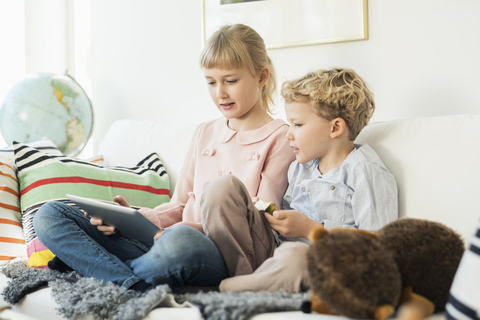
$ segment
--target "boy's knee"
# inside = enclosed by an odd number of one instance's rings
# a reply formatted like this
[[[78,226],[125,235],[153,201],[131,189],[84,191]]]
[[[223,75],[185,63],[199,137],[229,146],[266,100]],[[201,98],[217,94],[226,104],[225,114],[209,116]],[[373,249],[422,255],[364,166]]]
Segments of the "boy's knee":
[[[225,195],[237,190],[243,183],[236,177],[232,175],[223,175],[214,178],[209,181],[205,183],[203,197],[207,198],[211,196],[218,198],[220,198]]]
[[[250,196],[246,188],[243,184],[240,179],[232,175],[227,175],[214,178],[207,183],[205,185],[201,200],[201,205],[202,223],[206,234],[210,236],[214,229],[222,229],[227,225],[231,225],[231,221],[235,221],[236,217],[244,217],[254,209],[253,204],[249,207]]]
[[[201,200],[202,206],[206,206],[208,208],[214,207],[218,204],[223,204],[228,199],[237,199],[237,197],[241,197],[243,200],[247,195],[249,198],[248,192],[240,179],[232,175],[224,175],[215,178],[209,181],[205,184]]]

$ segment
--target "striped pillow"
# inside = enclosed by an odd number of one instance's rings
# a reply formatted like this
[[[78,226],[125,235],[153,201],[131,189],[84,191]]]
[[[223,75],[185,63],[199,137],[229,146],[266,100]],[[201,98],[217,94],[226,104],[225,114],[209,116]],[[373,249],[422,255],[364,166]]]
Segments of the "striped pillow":
[[[469,319],[476,320],[480,319],[480,224],[479,222],[477,231],[475,235],[471,240],[469,249],[465,251],[453,281],[448,302],[446,306],[446,319]]]
[[[26,256],[25,242],[22,229],[21,220],[21,214],[19,206],[17,178],[16,180],[15,166],[5,159],[0,158],[0,264],[4,264],[16,257]]]
[[[56,146],[53,141],[50,140],[45,138],[45,139],[40,140],[32,142],[30,142],[25,144],[29,146],[39,150],[45,153],[55,155],[62,155],[62,153]],[[11,145],[10,146],[0,149],[0,157],[8,160],[12,160],[13,163],[14,161],[14,147],[15,146]]]
[[[14,163],[14,154],[13,145],[0,149],[0,265],[8,263],[12,259],[18,257],[24,257],[27,255],[21,220],[21,213],[19,201],[18,188],[16,173],[16,169]],[[27,144],[47,153],[61,155],[62,153],[56,148],[54,143],[47,139],[37,141]]]
[[[112,201],[114,195],[123,195],[132,206],[154,207],[170,200],[170,185],[169,178],[157,154],[152,152],[135,167],[104,167],[90,162],[64,156],[57,156],[49,155],[20,143],[14,143],[14,150],[18,176],[23,229],[29,260],[28,266],[45,267],[48,261],[53,258],[53,254],[39,242],[33,227],[33,217],[40,207],[46,202],[53,200],[66,201],[66,193],[108,201]]]

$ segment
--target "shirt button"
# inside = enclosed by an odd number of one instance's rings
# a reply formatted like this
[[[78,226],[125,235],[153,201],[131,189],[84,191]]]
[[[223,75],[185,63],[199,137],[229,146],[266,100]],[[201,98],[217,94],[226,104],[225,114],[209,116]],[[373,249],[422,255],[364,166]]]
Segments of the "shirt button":
[[[306,188],[304,187],[302,187],[301,190],[303,192],[305,192]]]
[[[331,185],[330,188],[331,190],[335,190],[335,186],[333,185]]]

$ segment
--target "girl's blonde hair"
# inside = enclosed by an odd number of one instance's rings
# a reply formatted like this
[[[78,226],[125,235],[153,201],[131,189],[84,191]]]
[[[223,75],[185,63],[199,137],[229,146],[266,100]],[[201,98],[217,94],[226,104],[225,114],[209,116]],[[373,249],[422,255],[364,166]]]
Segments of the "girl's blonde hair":
[[[245,67],[255,76],[259,76],[261,71],[264,67],[268,68],[270,73],[270,77],[263,88],[262,95],[263,106],[267,112],[271,113],[271,107],[274,103],[274,96],[276,89],[276,76],[273,64],[267,53],[264,41],[256,31],[245,25],[239,23],[234,25],[226,25],[222,27],[210,37],[202,51],[200,58],[200,66],[205,69],[216,68],[240,68]]]
[[[282,96],[286,102],[298,101],[311,103],[315,111],[319,116],[328,120],[332,120],[338,117],[344,119],[349,130],[349,139],[353,141],[368,123],[374,113],[375,107],[374,96],[364,80],[351,69],[337,68],[316,71],[294,80],[288,81],[283,84],[281,92]]]

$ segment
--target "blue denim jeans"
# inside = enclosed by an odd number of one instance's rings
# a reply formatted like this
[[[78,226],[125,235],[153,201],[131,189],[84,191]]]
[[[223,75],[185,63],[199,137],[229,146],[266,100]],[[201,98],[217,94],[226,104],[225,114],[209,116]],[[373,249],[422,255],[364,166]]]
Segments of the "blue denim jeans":
[[[214,242],[202,233],[191,227],[179,225],[168,229],[151,245],[116,234],[107,237],[99,231],[79,209],[59,202],[50,202],[43,205],[34,217],[33,225],[40,242],[48,248],[62,261],[83,276],[101,279],[129,288],[142,280],[153,285],[168,283],[172,285],[217,286],[228,274],[223,258]]]

